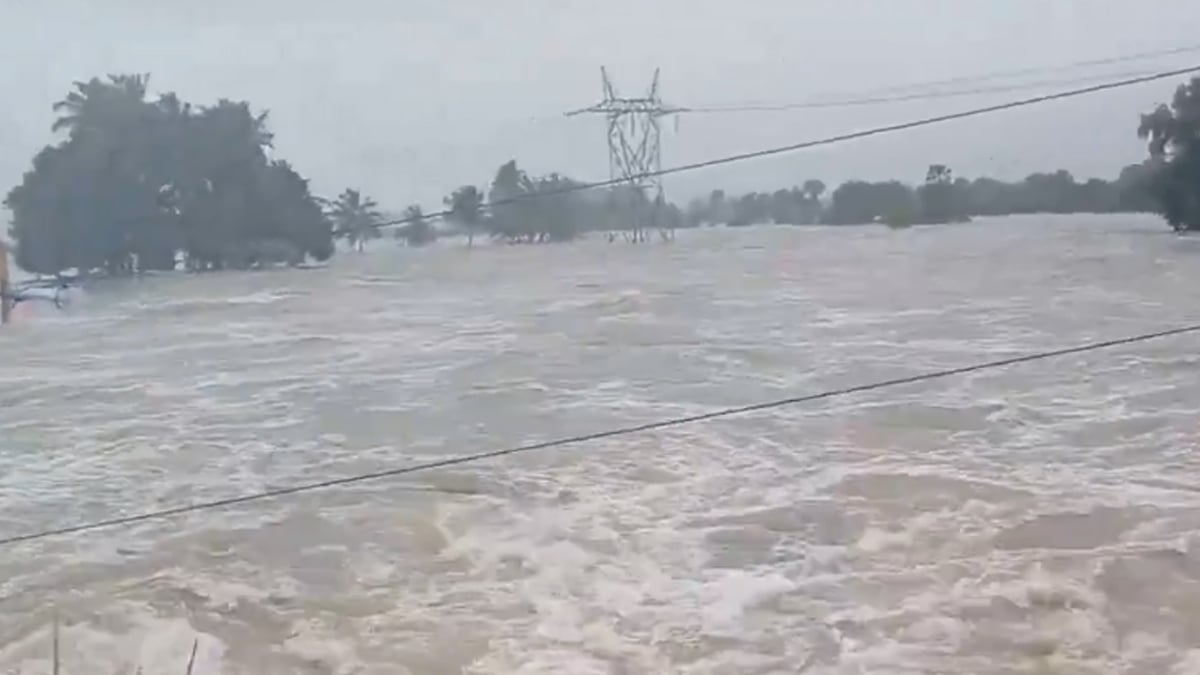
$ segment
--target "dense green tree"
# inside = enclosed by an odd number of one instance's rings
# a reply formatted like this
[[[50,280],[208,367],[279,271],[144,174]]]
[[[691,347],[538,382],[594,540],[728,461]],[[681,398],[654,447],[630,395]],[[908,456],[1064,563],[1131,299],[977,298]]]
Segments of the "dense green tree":
[[[11,236],[16,244],[17,263],[29,271],[51,275],[72,267],[84,273],[128,274],[137,271],[175,269],[181,254],[188,269],[216,269],[328,258],[332,253],[331,228],[304,179],[285,163],[271,161],[267,155],[272,143],[265,113],[254,115],[248,103],[222,100],[212,107],[196,108],[170,93],[148,101],[148,75],[115,75],[81,82],[53,107],[57,115],[51,130],[65,133],[66,139],[39,152],[21,183],[9,192],[4,203],[12,212]]]
[[[575,190],[580,186],[578,182],[555,173],[547,176],[528,180],[528,194],[532,197],[521,204],[528,237],[537,243],[570,241],[586,228],[588,216],[584,201]]]
[[[830,224],[842,225],[851,224],[862,224],[900,219],[909,220],[916,211],[914,192],[910,187],[898,181],[875,183],[860,181],[849,181],[839,186],[832,194],[831,203],[826,218]]]
[[[137,125],[146,113],[144,104],[150,78],[148,74],[127,75],[109,75],[107,81],[97,78],[84,82],[74,82],[74,89],[62,100],[53,105],[53,111],[60,114],[51,127],[54,132],[66,130],[73,136],[102,135],[118,130],[135,133],[139,130]]]
[[[516,161],[512,160],[499,167],[491,183],[488,194],[491,216],[489,223],[489,230],[493,237],[511,241],[519,240],[525,236],[529,228],[526,218],[527,214],[523,200],[530,188],[530,180],[523,170],[518,168]]]
[[[257,202],[257,246],[268,251],[288,251],[286,258],[257,253],[251,260],[251,265],[284,262],[297,265],[307,257],[324,262],[333,256],[334,250],[332,225],[321,207],[321,201],[311,194],[308,180],[304,178],[285,161],[278,160],[258,169]]]
[[[1116,211],[1147,212],[1155,212],[1157,205],[1153,191],[1153,182],[1157,168],[1157,162],[1152,159],[1140,164],[1130,165],[1122,170],[1113,188],[1115,192]]]
[[[1178,87],[1170,105],[1161,105],[1152,113],[1142,116],[1138,131],[1139,137],[1148,140],[1150,157],[1155,168],[1147,183],[1147,188],[1155,202],[1156,208],[1176,231],[1200,230],[1200,76]]]
[[[629,213],[629,192],[617,188],[598,195],[585,195],[580,191],[581,183],[556,173],[541,177],[531,177],[518,167],[515,161],[509,161],[498,169],[489,189],[488,199],[491,216],[485,223],[493,238],[510,243],[543,243],[569,241],[586,230],[618,229],[629,224],[610,217],[613,213]],[[632,204],[644,214],[649,214],[649,204]]]
[[[824,182],[818,179],[808,179],[803,186],[803,191],[806,197],[812,201],[819,202],[827,188]]]
[[[955,182],[952,170],[944,164],[934,164],[928,168],[924,184],[918,188],[916,193],[918,210],[914,219],[924,223],[940,223],[959,222],[967,219],[964,190],[969,190],[969,182]]]

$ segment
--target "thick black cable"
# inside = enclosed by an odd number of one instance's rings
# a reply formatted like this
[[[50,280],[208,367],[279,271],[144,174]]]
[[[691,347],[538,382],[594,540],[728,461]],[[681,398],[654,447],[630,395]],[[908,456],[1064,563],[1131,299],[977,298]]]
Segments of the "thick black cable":
[[[133,524],[201,511],[217,509],[258,501],[477,462],[513,455],[687,425],[705,421],[809,403],[872,391],[1088,352],[1106,349],[1191,333],[1200,332],[1200,324],[1186,326],[991,361],[814,393],[630,426],[421,463],[399,468],[361,474],[166,509],[2,538],[1,546],[100,529]]]
[[[906,130],[1069,98],[1200,72],[1200,64],[1189,67],[1171,70],[998,104],[859,131],[682,165],[636,175],[634,180],[664,176],[781,154]],[[627,179],[611,179],[597,182],[581,183],[558,189],[523,194],[508,198],[490,201],[480,205],[481,210],[520,202],[621,185],[629,183]],[[374,226],[380,228],[407,224],[454,215],[454,210],[444,210],[414,217],[385,221]]]

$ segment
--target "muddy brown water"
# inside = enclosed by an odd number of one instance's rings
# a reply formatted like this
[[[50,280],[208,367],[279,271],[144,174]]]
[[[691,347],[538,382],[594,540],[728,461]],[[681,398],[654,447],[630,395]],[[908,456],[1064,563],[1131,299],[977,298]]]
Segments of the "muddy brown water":
[[[881,673],[1200,673],[1200,338],[1177,338],[407,477],[0,549],[0,672],[47,673],[52,616],[61,616],[64,673],[182,673],[194,637],[200,640],[196,673]],[[92,287],[63,314],[39,308],[0,334],[0,536],[779,397],[1200,321],[1200,241],[1172,236],[1152,217],[1011,217],[946,228],[766,228],[685,232],[674,245],[610,245],[599,238],[566,246],[399,249],[382,242],[365,255],[343,254],[327,269],[155,278]]]

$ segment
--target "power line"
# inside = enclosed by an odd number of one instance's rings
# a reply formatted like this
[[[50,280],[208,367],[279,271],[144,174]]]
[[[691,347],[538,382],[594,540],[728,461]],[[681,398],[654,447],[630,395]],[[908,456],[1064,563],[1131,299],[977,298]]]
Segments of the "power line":
[[[638,179],[653,178],[781,154],[948,122],[963,119],[1116,89],[1200,72],[1200,64],[1187,67],[1124,79],[952,113],[786,145],[666,168],[633,177]],[[481,204],[480,209],[491,208],[531,200],[602,188],[615,187],[627,183],[626,179],[611,179],[602,181],[583,183],[547,191],[527,193]],[[377,228],[408,224],[453,215],[454,210],[444,210],[414,217],[391,220],[376,224]]]
[[[1182,46],[1161,50],[1137,52],[1117,56],[1077,61],[1060,64],[953,77],[869,89],[866,93],[828,92],[826,97],[797,105],[754,101],[739,105],[707,105],[696,108],[686,108],[687,112],[723,111],[727,108],[748,108],[752,110],[792,109],[796,107],[839,107],[843,105],[865,105],[857,102],[900,92],[950,85],[982,82],[1015,77],[1068,71],[1088,67],[1119,64],[1200,52],[1200,44]],[[1104,78],[1134,76],[1147,71],[1129,72],[1097,74],[1085,77],[1051,80],[1014,85],[1002,85],[994,88],[974,89],[946,93],[947,97],[986,93],[1000,93],[1044,86],[1065,86]],[[510,120],[504,126],[515,126],[533,123],[542,124],[561,120],[563,115],[532,115]],[[894,102],[913,100],[904,95],[879,102]]]
[[[540,450],[576,445],[586,442],[642,433],[718,419],[832,399],[865,392],[947,378],[953,376],[1003,368],[1021,364],[1102,350],[1192,333],[1200,332],[1200,323],[1186,326],[985,362],[964,366],[763,402],[641,424],[411,465],[406,467],[361,474],[189,505],[13,536],[0,539],[1,546],[166,518],[200,511],[211,510],[302,493],[467,464]]]
[[[1200,44],[1192,44],[1161,50],[1138,52],[1109,57],[1076,61],[1052,66],[1039,66],[980,74],[959,76],[922,82],[897,85],[873,90],[877,94],[891,93],[921,88],[977,82],[1072,70],[1080,68],[1119,64],[1156,58],[1200,52]]]
[[[912,93],[888,96],[872,96],[853,98],[803,101],[794,103],[772,104],[754,104],[696,107],[690,107],[685,110],[689,113],[768,112],[810,109],[832,109],[850,107],[857,107],[968,96],[993,93],[1005,93],[1033,89],[1050,86],[1069,86],[1117,77],[1138,77],[1150,74],[1145,71],[1112,73],[1065,79],[1045,80],[997,86]]]
[[[1031,82],[961,90],[912,92],[913,90],[959,84],[976,83],[1009,78],[1067,71],[1096,66],[1113,65],[1200,52],[1200,43],[1161,50],[1137,52],[1117,56],[1076,61],[1060,64],[961,76],[874,88],[865,93],[830,93],[828,97],[804,102],[783,104],[755,101],[742,104],[718,105],[678,108],[679,112],[717,112],[751,110],[765,111],[841,107],[982,94],[987,93],[1003,93],[1047,86],[1066,86],[1115,77],[1134,77],[1148,73],[1144,70],[1134,72],[1100,73],[1072,78],[1035,81]],[[548,116],[530,117],[528,121],[547,121],[554,118]],[[911,92],[907,94],[894,95],[897,92]]]

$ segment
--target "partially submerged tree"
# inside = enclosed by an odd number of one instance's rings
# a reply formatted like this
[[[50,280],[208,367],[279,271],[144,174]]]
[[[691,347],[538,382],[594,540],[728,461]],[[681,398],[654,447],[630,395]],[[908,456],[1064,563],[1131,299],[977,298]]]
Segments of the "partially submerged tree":
[[[474,235],[483,226],[483,193],[473,185],[466,185],[457,189],[443,200],[449,211],[448,221],[462,228],[467,234],[469,247],[473,245]]]
[[[898,181],[891,181],[876,183],[861,181],[848,181],[834,190],[826,218],[830,224],[843,225],[875,223],[903,218],[907,220],[916,212],[914,191],[907,185]]]
[[[1200,76],[1178,87],[1170,105],[1161,105],[1152,113],[1142,116],[1138,131],[1139,137],[1148,140],[1150,158],[1156,169],[1148,182],[1148,190],[1155,200],[1158,211],[1176,231],[1200,230]]]
[[[11,235],[16,244],[18,265],[31,272],[52,275],[69,268],[115,275],[175,268],[181,253],[189,270],[218,269],[327,258],[332,254],[332,230],[306,180],[285,163],[268,159],[272,136],[266,127],[267,113],[253,114],[248,103],[222,100],[212,107],[193,107],[169,92],[155,101],[147,100],[148,75],[117,75],[80,82],[53,108],[58,115],[51,128],[66,135],[64,140],[39,152],[21,183],[9,192],[4,202],[12,212]]]
[[[808,179],[803,186],[803,192],[806,197],[815,202],[819,202],[826,190],[826,186],[824,182],[818,179]]]
[[[939,224],[969,220],[964,202],[964,191],[969,187],[969,183],[955,181],[952,170],[944,164],[933,164],[927,170],[924,184],[917,189],[917,213],[913,214],[914,219],[924,223]]]
[[[335,235],[345,238],[351,247],[361,252],[365,247],[366,242],[380,237],[380,223],[384,220],[378,209],[378,205],[371,197],[364,198],[358,190],[347,188],[330,206],[328,213],[333,223]]]
[[[436,238],[436,233],[420,206],[414,204],[406,208],[401,217],[404,224],[395,231],[395,237],[405,242],[408,246],[417,247],[432,243]]]

